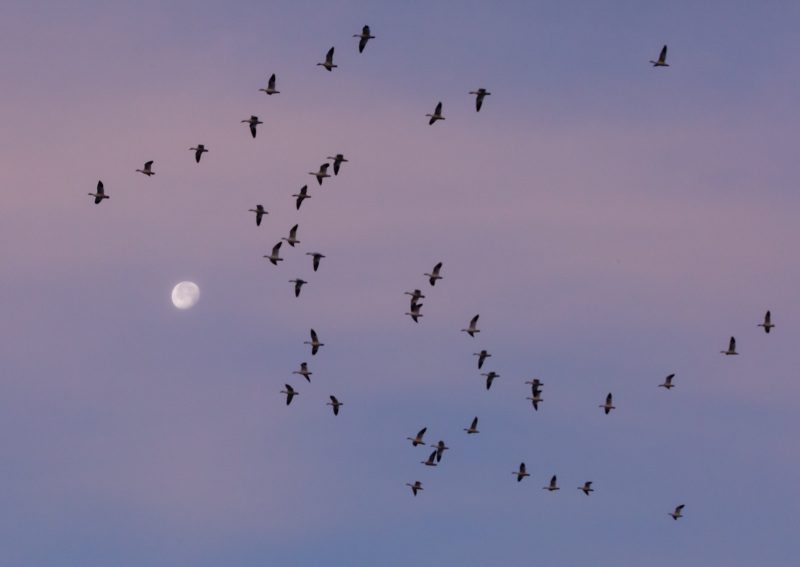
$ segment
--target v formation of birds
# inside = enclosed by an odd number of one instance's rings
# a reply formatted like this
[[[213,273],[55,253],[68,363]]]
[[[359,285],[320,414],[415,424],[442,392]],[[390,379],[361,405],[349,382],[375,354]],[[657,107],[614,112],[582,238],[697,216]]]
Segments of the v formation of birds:
[[[342,164],[349,162],[341,152],[327,157],[317,170],[309,172],[321,187],[323,181],[332,177],[328,170],[333,165],[333,176],[339,176]],[[280,257],[282,244],[286,242],[292,249],[301,242],[298,236],[299,225],[295,224],[264,258],[276,267],[284,259]],[[404,293],[410,296],[409,311],[405,313],[417,324],[423,316],[421,300],[427,298],[422,290],[417,288]],[[443,440],[429,446],[434,450],[420,463],[428,467],[440,466],[445,451],[450,449]],[[535,412],[543,402],[542,391],[543,384],[538,377],[524,382],[531,387],[531,395],[526,397]],[[423,274],[432,289],[444,278],[442,274],[443,262],[437,262],[431,271]],[[366,24],[360,33],[352,36],[358,39],[358,52],[362,53],[370,40],[376,38]],[[445,120],[442,101],[437,101],[433,112],[425,115],[430,126]],[[315,356],[324,345],[315,330],[310,329],[310,340],[303,342],[310,346],[310,355]],[[316,64],[330,73],[339,66],[334,63],[335,48],[331,47],[326,53],[324,61]],[[480,113],[486,97],[492,93],[482,87],[468,93],[475,96],[475,111]],[[476,313],[462,331],[473,340],[480,331],[478,324],[480,315]],[[95,192],[89,194],[97,205],[110,198],[102,181],[98,181]],[[246,124],[253,139],[257,137],[257,127],[263,123],[256,114],[240,121]],[[290,405],[301,393],[290,384],[285,384],[285,388],[279,392],[285,396],[286,406]],[[616,409],[613,393],[609,392],[599,407],[606,416]],[[667,60],[667,46],[663,45],[657,59],[649,61],[653,67],[669,67]],[[407,437],[413,447],[426,446],[424,438],[428,427],[422,427],[414,437]],[[304,185],[293,197],[298,211],[305,199],[310,199],[308,185]],[[278,94],[276,74],[269,76],[267,87],[258,90],[270,96]],[[260,226],[268,212],[262,204],[257,204],[250,212],[255,213],[255,226]],[[302,361],[299,369],[291,372],[302,377],[310,384],[312,374],[307,361]],[[525,462],[521,462],[516,470],[512,472],[518,482],[531,476]],[[766,311],[763,321],[757,325],[768,335],[774,326],[770,311]],[[204,143],[188,148],[194,152],[194,160],[199,164],[204,154],[209,152]],[[495,379],[501,377],[496,371],[491,370],[480,374],[485,377],[485,390],[490,390]],[[336,396],[331,394],[328,403],[334,416],[338,416],[343,403]],[[319,252],[306,252],[311,258],[314,273],[318,270],[325,255]],[[493,356],[487,349],[476,352],[478,370],[482,369],[485,362]],[[468,435],[478,434],[479,417],[475,416],[463,430]],[[719,353],[729,356],[738,355],[735,337],[730,337],[727,348]],[[302,288],[309,283],[300,278],[291,279],[295,297],[300,297]],[[138,172],[150,177],[156,173],[153,169],[154,160],[148,160]],[[423,483],[419,480],[406,484],[414,496],[424,490]],[[592,481],[588,480],[576,487],[588,497],[594,490]],[[557,475],[552,475],[548,483],[541,488],[550,492],[558,491]],[[656,385],[670,391],[675,386],[673,373],[666,376],[663,383]],[[684,504],[680,504],[667,514],[675,520],[681,519]]]

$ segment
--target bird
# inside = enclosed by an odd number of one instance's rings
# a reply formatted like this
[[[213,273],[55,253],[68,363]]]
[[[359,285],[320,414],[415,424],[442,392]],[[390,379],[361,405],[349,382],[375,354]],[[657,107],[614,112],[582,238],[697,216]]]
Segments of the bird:
[[[655,67],[667,67],[670,65],[666,63],[667,49],[667,45],[664,45],[661,50],[657,61],[650,60],[650,63]]]
[[[541,392],[535,385],[532,389],[532,396],[525,398],[531,401],[532,405],[535,411],[538,411],[538,404],[544,400],[541,397]]]
[[[326,256],[320,253],[316,252],[307,252],[306,255],[308,255],[312,256],[312,260],[313,270],[314,271],[316,272],[319,266],[320,262],[321,259],[326,257]]]
[[[196,163],[199,163],[203,153],[210,151],[205,148],[204,144],[199,144],[195,147],[188,148],[191,149],[189,150],[195,151],[195,157]]]
[[[426,296],[422,294],[421,290],[417,289],[415,289],[411,292],[407,291],[403,293],[411,296],[411,304],[412,306],[416,303],[421,299],[424,299]]]
[[[765,333],[769,334],[771,329],[776,326],[771,323],[771,313],[768,309],[764,317],[764,322],[757,325],[764,328]]]
[[[279,258],[279,252],[282,242],[278,242],[272,249],[271,255],[264,255],[263,257],[268,259],[273,265],[277,266],[277,262],[283,261],[283,258]]]
[[[300,242],[296,237],[297,232],[299,224],[295,224],[290,230],[288,238],[284,237],[281,238],[282,241],[286,241],[289,245],[293,247]]]
[[[415,323],[419,323],[418,318],[423,316],[420,311],[423,305],[424,304],[418,303],[420,304],[411,302],[410,311],[405,313],[405,314],[410,316]]]
[[[489,371],[491,372],[481,374],[482,376],[486,376],[486,389],[489,390],[491,386],[494,379],[500,376],[499,374],[494,371]]]
[[[333,160],[333,165],[334,175],[338,175],[340,167],[343,162],[348,162],[348,160],[344,158],[344,154],[337,154],[334,156],[327,156],[326,160],[327,159]]]
[[[308,186],[304,185],[300,190],[299,194],[294,194],[291,196],[296,198],[296,209],[299,210],[302,203],[305,199],[311,198],[307,191]]]
[[[300,293],[302,286],[308,282],[299,278],[290,281],[288,282],[296,284],[294,286],[295,296],[298,297]]]
[[[259,91],[263,91],[268,95],[278,94],[281,92],[276,89],[276,76],[273,72],[268,81],[268,85],[267,88],[260,88]]]
[[[579,487],[578,488],[578,489],[583,491],[585,495],[589,495],[590,493],[594,491],[595,490],[591,487],[592,485],[592,481],[586,481],[583,486]]]
[[[308,366],[307,362],[302,362],[300,366],[300,370],[293,371],[292,374],[297,374],[303,376],[310,384],[310,377],[313,373],[308,370]]]
[[[465,332],[470,336],[474,338],[475,333],[481,332],[477,327],[477,322],[479,318],[479,314],[476,314],[471,320],[468,328],[461,329],[462,332]]]
[[[438,103],[433,114],[426,114],[427,117],[430,117],[429,125],[433,125],[437,120],[443,120],[446,118],[441,114],[442,110],[442,102],[438,102]]]
[[[674,372],[666,377],[664,383],[660,384],[659,383],[659,387],[662,387],[668,390],[674,387],[674,385],[672,381],[675,375]]]
[[[257,204],[255,209],[249,209],[249,212],[253,212],[256,213],[256,222],[257,226],[260,226],[263,215],[268,214],[268,213],[261,204]]]
[[[331,47],[328,51],[326,55],[325,62],[323,63],[317,63],[318,66],[323,66],[326,70],[330,72],[334,68],[339,67],[333,63],[334,47]]]
[[[469,434],[475,434],[479,433],[478,429],[477,428],[478,421],[478,417],[476,416],[471,423],[470,427],[468,428],[464,428],[463,430],[467,432]]]
[[[319,185],[322,185],[323,178],[331,177],[327,172],[327,170],[330,164],[326,162],[322,164],[317,172],[309,172],[309,174],[314,175],[317,179]]]
[[[314,355],[316,354],[321,346],[324,346],[324,343],[319,342],[317,334],[313,328],[310,331],[311,341],[304,341],[304,344],[309,344],[312,348],[311,354]]]
[[[437,466],[437,462],[436,464],[435,459],[437,452],[435,449],[429,456],[427,460],[425,461],[421,461],[421,463],[427,466]]]
[[[438,262],[434,267],[432,273],[423,274],[429,278],[429,282],[431,286],[435,286],[436,281],[444,278],[440,275],[440,271],[442,267],[442,262]]]
[[[557,485],[557,479],[556,475],[553,475],[550,481],[548,486],[543,487],[543,489],[550,491],[555,491],[560,489]]]
[[[98,180],[96,191],[95,193],[88,193],[89,196],[95,197],[94,202],[95,204],[99,204],[105,199],[111,198],[110,196],[105,194],[103,182]]]
[[[143,169],[137,169],[136,172],[139,172],[149,177],[156,174],[152,170],[152,164],[155,163],[151,160],[144,163]]]
[[[254,115],[250,115],[252,116],[248,119],[242,120],[241,123],[248,123],[249,125],[250,132],[253,138],[257,137],[256,136],[256,126],[259,124],[263,124],[263,122],[259,121],[258,117]]]
[[[332,409],[335,416],[337,416],[339,412],[339,407],[343,405],[343,403],[338,401],[338,399],[333,395],[329,395],[331,401],[326,403],[326,405],[328,405],[332,406]]]
[[[362,53],[370,38],[374,40],[375,36],[371,35],[370,28],[368,25],[364,25],[361,34],[354,34],[353,37],[361,38],[358,45],[359,53]]]
[[[736,352],[736,342],[734,337],[731,337],[729,342],[729,346],[727,351],[720,351],[720,353],[727,355],[736,355],[740,354]]]
[[[530,475],[526,470],[526,466],[524,462],[521,462],[519,466],[519,470],[517,471],[512,471],[512,474],[515,474],[517,477],[517,482],[519,482],[525,477],[530,476]]]
[[[421,482],[417,480],[418,481],[415,481],[413,485],[410,483],[406,483],[406,487],[407,486],[411,487],[412,492],[414,496],[416,496],[418,491],[420,491],[424,490]]]
[[[448,448],[442,439],[437,444],[429,446],[436,448],[437,452],[436,457],[437,462],[440,462],[443,454],[445,450],[449,450],[449,446]]]
[[[685,505],[681,504],[676,507],[674,511],[668,514],[668,515],[672,516],[674,520],[677,520],[682,517],[682,511]]]
[[[493,356],[486,350],[482,350],[478,353],[473,353],[474,356],[478,356],[478,369],[481,369],[483,364],[486,359],[487,358]]]
[[[286,405],[288,406],[291,402],[294,396],[299,395],[299,393],[294,390],[291,385],[285,384],[286,389],[281,391],[280,393],[286,394]]]
[[[482,106],[483,101],[485,96],[492,94],[484,88],[480,88],[476,91],[472,91],[468,94],[476,95],[476,112],[479,112]]]
[[[423,427],[417,434],[414,438],[408,437],[406,438],[412,442],[412,446],[416,447],[417,445],[424,444],[423,437],[428,427]]]
[[[612,395],[613,394],[609,393],[606,398],[605,402],[606,403],[597,407],[603,408],[606,415],[613,409],[617,409],[612,404]]]
[[[525,384],[527,384],[531,385],[534,390],[539,390],[540,387],[543,386],[543,382],[542,382],[537,378],[532,378],[534,379],[525,382]]]

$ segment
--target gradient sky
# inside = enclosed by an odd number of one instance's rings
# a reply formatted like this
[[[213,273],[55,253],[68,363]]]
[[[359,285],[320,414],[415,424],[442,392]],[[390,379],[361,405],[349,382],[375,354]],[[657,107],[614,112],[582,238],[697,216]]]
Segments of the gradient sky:
[[[0,188],[0,306],[0,564],[77,566],[272,565],[796,565],[800,552],[800,451],[796,346],[800,340],[798,295],[798,46],[796,2],[169,2],[10,2],[0,4]],[[452,447],[436,470],[418,464],[429,453],[404,441],[422,427]],[[188,278],[203,289],[199,305],[182,313],[168,301],[172,285]],[[277,269],[261,258],[297,222],[301,243]],[[320,188],[307,173],[336,151],[351,159]],[[487,393],[472,354],[483,347],[494,354],[485,367],[501,374]],[[428,294],[419,326],[403,315],[415,286]],[[524,381],[536,375],[545,382],[543,405],[533,413]],[[377,37],[360,56],[352,36],[367,22]],[[327,345],[313,359],[303,344],[313,326]],[[95,207],[87,195],[100,178],[112,198]],[[333,44],[339,68],[330,74],[315,65]],[[467,92],[482,85],[492,91],[479,114]],[[431,289],[422,275],[440,260],[445,279]],[[254,141],[240,121],[253,114],[265,121]],[[291,195],[307,182],[313,198],[296,211]],[[257,91],[275,71],[281,94],[270,98]],[[425,117],[441,99],[447,119],[430,128]],[[290,373],[305,359],[314,373],[310,386]],[[459,331],[478,312],[482,331],[474,340]],[[302,393],[288,409],[279,391],[287,381]],[[258,202],[271,212],[257,229],[248,210]],[[756,325],[770,308],[777,327],[768,337]],[[596,407],[611,390],[618,409],[607,417]],[[346,404],[336,419],[324,404],[333,392]],[[666,42],[671,68],[649,67]],[[524,460],[533,476],[518,484],[510,474]],[[187,149],[199,142],[210,149],[198,166]],[[318,273],[311,272],[309,249],[327,254]],[[310,281],[297,300],[288,281],[297,276]],[[461,429],[479,415],[481,434],[467,437]],[[742,356],[719,355],[734,334]],[[553,473],[559,476],[560,493],[541,491]],[[574,489],[592,479],[597,490],[589,499]],[[666,513],[684,502],[685,518],[675,523]],[[426,487],[415,499],[404,484],[416,479]],[[155,159],[152,179],[133,171]],[[673,371],[676,389],[655,387]]]

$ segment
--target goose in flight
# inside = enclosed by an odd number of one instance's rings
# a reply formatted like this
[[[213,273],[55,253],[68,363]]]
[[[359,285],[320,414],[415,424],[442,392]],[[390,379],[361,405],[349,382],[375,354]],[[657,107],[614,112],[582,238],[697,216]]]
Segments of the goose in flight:
[[[433,114],[426,114],[426,117],[430,117],[429,125],[433,125],[437,120],[443,120],[446,118],[442,114],[442,102],[438,102],[438,103]]]
[[[105,194],[103,182],[102,181],[98,181],[95,193],[88,193],[89,196],[93,196],[95,198],[94,201],[95,204],[99,204],[105,199],[111,198],[110,196]]]
[[[295,283],[294,288],[295,296],[298,297],[300,293],[302,286],[308,282],[299,278],[295,279],[289,281],[289,283]]]
[[[423,274],[429,278],[429,282],[431,286],[435,286],[437,280],[444,279],[440,275],[440,271],[442,267],[442,262],[438,262],[434,267],[432,273]]]
[[[673,512],[669,513],[670,517],[671,515],[675,521],[682,517],[682,511],[685,505],[683,504],[677,506]]]
[[[143,169],[137,169],[136,172],[139,172],[149,177],[156,174],[152,170],[152,164],[154,163],[153,160],[144,163]]]
[[[309,174],[314,175],[317,179],[319,185],[322,185],[323,178],[331,177],[327,172],[327,170],[330,164],[326,162],[322,164],[317,172],[309,172]]]
[[[768,310],[765,315],[764,322],[757,325],[764,328],[765,333],[769,334],[771,329],[776,326],[771,323],[771,312]]]
[[[203,153],[210,151],[205,148],[204,144],[199,144],[195,147],[188,148],[192,151],[195,151],[195,157],[196,163],[199,163]]]
[[[474,338],[475,333],[481,332],[477,327],[477,322],[479,318],[479,314],[476,314],[471,320],[468,328],[461,329],[462,332],[465,332],[470,336]]]
[[[272,249],[271,255],[264,255],[264,258],[268,259],[273,265],[277,266],[277,262],[283,261],[283,258],[280,258],[279,253],[282,242],[278,242]]]
[[[531,400],[532,405],[535,411],[538,411],[538,404],[543,401],[541,394],[541,390],[536,386],[532,386],[532,396],[527,397],[526,399]]]
[[[291,385],[285,384],[286,389],[281,391],[282,394],[286,394],[286,405],[288,406],[291,402],[294,396],[299,395],[299,393],[294,390]]]
[[[415,323],[419,323],[418,318],[423,316],[420,311],[423,304],[419,303],[412,303],[410,307],[410,311],[405,313],[405,314],[410,316]]]
[[[660,384],[659,383],[659,387],[662,387],[668,390],[674,387],[673,380],[673,379],[675,375],[674,372],[666,377],[664,383]]]
[[[421,463],[427,466],[437,466],[437,462],[436,464],[435,459],[437,452],[435,449],[429,456],[427,460],[425,461],[421,461]]]
[[[416,447],[417,445],[424,444],[423,437],[426,431],[427,431],[427,427],[423,427],[417,434],[414,438],[408,437],[406,438],[412,442],[412,446]]]
[[[327,159],[333,160],[333,165],[334,175],[338,175],[340,167],[343,162],[349,162],[345,158],[343,154],[337,154],[334,156],[327,156]]]
[[[418,481],[415,481],[413,485],[410,483],[406,483],[406,487],[407,486],[411,487],[412,492],[414,496],[416,496],[418,491],[420,491],[424,490],[421,482],[417,480]]]
[[[494,371],[491,371],[487,373],[482,373],[481,375],[486,377],[486,387],[487,391],[489,390],[491,386],[494,379],[500,376],[499,374]]]
[[[521,462],[519,466],[519,470],[517,471],[512,471],[512,474],[515,474],[517,477],[517,482],[519,482],[525,477],[530,476],[530,475],[526,470],[526,466],[524,462]]]
[[[729,342],[729,346],[727,351],[720,351],[720,353],[727,355],[739,355],[736,351],[736,342],[734,337],[731,337]]]
[[[343,405],[343,403],[338,401],[338,399],[333,395],[329,395],[331,401],[326,403],[326,405],[328,405],[332,406],[332,409],[335,416],[338,416],[339,411],[339,407]]]
[[[550,481],[548,486],[543,487],[543,489],[550,491],[555,491],[560,489],[557,485],[557,479],[556,475],[553,475]]]
[[[313,328],[310,331],[311,341],[304,341],[304,344],[309,344],[312,348],[312,352],[311,350],[312,356],[316,354],[321,346],[324,346],[324,343],[319,342],[317,334]]]
[[[276,76],[273,72],[268,81],[268,85],[267,88],[260,88],[259,91],[264,92],[268,95],[278,94],[281,92],[276,89]]]
[[[493,356],[486,350],[482,350],[478,353],[473,353],[474,356],[478,356],[478,369],[481,369],[483,364],[486,359],[487,358]]]
[[[411,304],[413,305],[419,301],[420,299],[424,299],[426,296],[422,294],[421,290],[417,289],[416,289],[411,292],[407,291],[403,293],[411,296]]]
[[[370,38],[374,40],[375,36],[371,35],[370,28],[368,25],[364,25],[361,34],[354,34],[353,37],[361,38],[358,45],[359,53],[362,53]]]
[[[300,366],[300,370],[293,371],[292,374],[297,374],[303,376],[310,384],[310,377],[313,373],[308,370],[308,366],[307,362],[302,362]]]
[[[480,432],[477,428],[478,421],[478,417],[476,416],[471,423],[471,425],[467,428],[463,428],[463,430],[467,432],[469,434],[476,434]]]
[[[307,252],[306,255],[308,255],[312,256],[312,260],[313,270],[314,271],[316,272],[319,266],[320,262],[321,259],[326,257],[326,256],[320,253],[316,252]]]
[[[436,444],[430,446],[436,448],[436,458],[437,462],[440,462],[443,454],[445,450],[449,450],[450,448],[446,446],[443,440],[441,440]]]
[[[256,213],[256,222],[257,226],[260,226],[262,219],[263,215],[268,214],[268,213],[261,204],[257,204],[255,209],[249,209],[249,212],[253,212]]]
[[[584,492],[584,494],[588,496],[590,493],[594,491],[595,490],[591,487],[592,485],[592,481],[586,481],[582,487],[578,487],[578,489]]]
[[[302,203],[305,199],[311,198],[307,191],[307,185],[304,185],[300,190],[299,194],[294,194],[291,196],[296,198],[296,209],[299,210]]]
[[[325,62],[323,63],[317,63],[318,66],[323,66],[326,70],[330,72],[333,68],[337,68],[339,66],[333,63],[334,47],[331,47],[328,51],[326,55]]]
[[[251,115],[252,116],[248,119],[240,121],[243,123],[248,123],[249,125],[250,132],[253,138],[257,137],[256,136],[256,126],[264,123],[259,120],[257,116]]]
[[[603,408],[606,415],[610,414],[609,413],[612,409],[616,409],[614,405],[613,407],[612,395],[610,392],[606,397],[605,404],[604,404],[597,407]]]
[[[480,88],[476,91],[472,91],[468,94],[476,95],[476,112],[479,112],[482,106],[483,101],[485,96],[492,94],[484,88]]]
[[[655,67],[667,67],[670,65],[666,63],[667,49],[667,45],[664,45],[661,50],[657,61],[650,60],[650,63]]]
[[[281,238],[282,241],[286,241],[289,245],[293,247],[301,242],[296,238],[298,228],[299,224],[295,224],[290,230],[288,238],[284,237]]]

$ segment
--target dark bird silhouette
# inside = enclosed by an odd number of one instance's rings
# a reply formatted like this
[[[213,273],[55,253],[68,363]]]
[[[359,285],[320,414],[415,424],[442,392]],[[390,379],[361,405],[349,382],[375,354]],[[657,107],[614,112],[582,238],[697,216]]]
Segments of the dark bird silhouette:
[[[263,215],[269,214],[268,213],[261,204],[257,204],[255,209],[249,209],[249,212],[253,212],[256,213],[256,222],[257,226],[260,226],[262,219]]]
[[[195,152],[195,157],[196,163],[199,163],[203,153],[208,151],[203,144],[199,144],[195,147],[188,148],[190,149],[190,150]]]
[[[446,118],[442,114],[442,102],[438,102],[438,103],[433,114],[426,114],[426,117],[430,117],[429,125],[433,125],[436,121],[440,120],[444,120]]]
[[[484,97],[492,94],[484,88],[480,88],[476,91],[472,91],[468,94],[476,95],[476,112],[480,111],[483,103]]]
[[[155,171],[152,171],[152,166],[154,162],[152,160],[144,163],[144,165],[143,169],[137,169],[136,172],[139,172],[149,177],[150,176],[155,175]]]
[[[371,35],[370,28],[368,25],[364,25],[361,34],[354,34],[353,37],[361,38],[358,45],[359,53],[362,53],[367,44],[370,38],[374,40],[375,36]]]
[[[88,193],[88,195],[94,197],[94,203],[97,204],[101,203],[105,199],[111,198],[109,195],[105,194],[103,182],[102,181],[98,181],[95,193]]]

